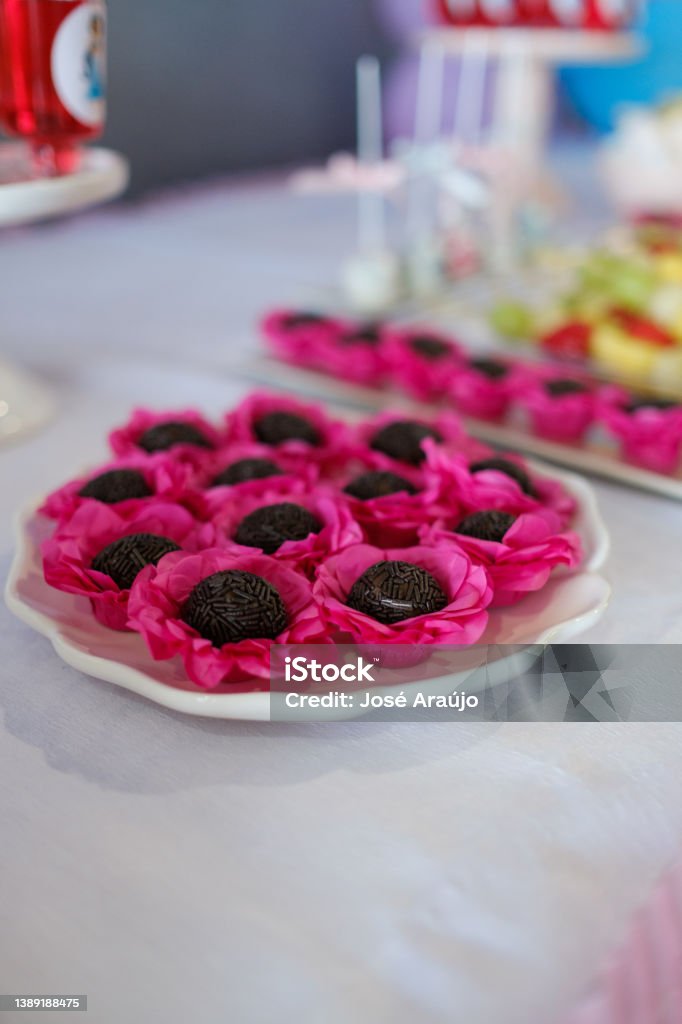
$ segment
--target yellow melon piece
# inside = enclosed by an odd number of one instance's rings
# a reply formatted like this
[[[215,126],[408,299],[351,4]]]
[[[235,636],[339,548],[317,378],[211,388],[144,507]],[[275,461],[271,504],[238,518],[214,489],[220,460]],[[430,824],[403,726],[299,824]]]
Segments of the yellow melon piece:
[[[600,365],[618,375],[630,378],[648,377],[653,370],[660,355],[660,349],[640,340],[631,337],[618,327],[612,324],[604,324],[593,331],[591,342],[591,354]]]
[[[667,282],[682,284],[682,253],[664,253],[657,257],[655,263],[657,272],[661,279]]]

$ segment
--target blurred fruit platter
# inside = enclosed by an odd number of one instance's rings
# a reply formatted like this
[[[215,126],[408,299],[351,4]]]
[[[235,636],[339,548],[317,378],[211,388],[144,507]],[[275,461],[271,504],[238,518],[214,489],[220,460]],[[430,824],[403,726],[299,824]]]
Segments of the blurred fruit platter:
[[[589,369],[596,374],[634,388],[645,389],[663,397],[682,398],[682,222],[648,220],[619,236],[617,244],[596,248],[586,254],[572,272],[568,284],[563,281],[549,300],[526,301],[513,297],[500,297],[492,306],[489,320],[498,337],[511,344],[533,346],[536,356],[551,358]]]
[[[420,324],[362,323],[305,310],[280,309],[267,314],[261,325],[267,348],[278,364],[257,367],[258,374],[287,385],[286,363],[292,367],[290,382],[314,395],[367,408],[404,407],[426,414],[437,408],[451,408],[464,419],[468,430],[475,436],[502,449],[512,449],[545,458],[574,469],[682,500],[682,402],[606,381],[589,372],[585,360],[535,362],[502,352],[472,352],[447,332]]]

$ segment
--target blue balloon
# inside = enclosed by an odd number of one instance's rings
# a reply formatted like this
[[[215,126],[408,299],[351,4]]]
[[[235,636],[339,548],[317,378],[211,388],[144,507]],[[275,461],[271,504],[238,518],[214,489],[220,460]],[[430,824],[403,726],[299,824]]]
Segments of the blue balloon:
[[[622,65],[562,69],[560,81],[576,109],[588,122],[601,131],[610,131],[614,126],[620,109],[627,105],[656,103],[682,91],[682,3],[678,0],[648,0],[637,27],[643,36],[648,51],[642,60]]]

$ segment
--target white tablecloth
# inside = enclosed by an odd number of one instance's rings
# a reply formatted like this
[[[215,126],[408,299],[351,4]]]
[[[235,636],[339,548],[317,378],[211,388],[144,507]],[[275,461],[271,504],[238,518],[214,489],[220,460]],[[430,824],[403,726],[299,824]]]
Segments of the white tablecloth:
[[[90,1019],[101,1024],[197,1020],[335,1022],[549,1024],[578,998],[658,873],[682,845],[682,731],[678,725],[253,725],[185,719],[65,667],[46,642],[1,609],[0,614],[0,821],[0,988],[6,992],[88,992]],[[0,453],[0,559],[6,571],[12,551],[10,524],[17,507],[103,455],[103,434],[140,400],[225,407],[249,387],[237,374],[257,314],[269,303],[302,300],[328,284],[353,238],[345,201],[299,200],[265,184],[202,190],[0,238],[1,331],[4,353],[40,371],[56,387],[60,408],[51,430]],[[682,592],[679,582],[682,518],[679,505],[602,483],[596,486],[614,544],[607,572],[615,588],[611,609],[586,638],[597,642],[682,642]]]

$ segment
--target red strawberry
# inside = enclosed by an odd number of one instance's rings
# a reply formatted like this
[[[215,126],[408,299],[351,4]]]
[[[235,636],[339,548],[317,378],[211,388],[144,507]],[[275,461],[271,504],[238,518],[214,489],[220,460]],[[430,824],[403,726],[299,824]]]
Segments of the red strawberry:
[[[676,344],[675,339],[663,328],[651,320],[633,313],[628,310],[618,308],[612,311],[611,318],[625,331],[633,337],[660,347],[670,347]]]
[[[542,347],[556,356],[563,358],[583,359],[588,357],[592,329],[590,325],[581,321],[570,321],[542,336],[540,340]]]

